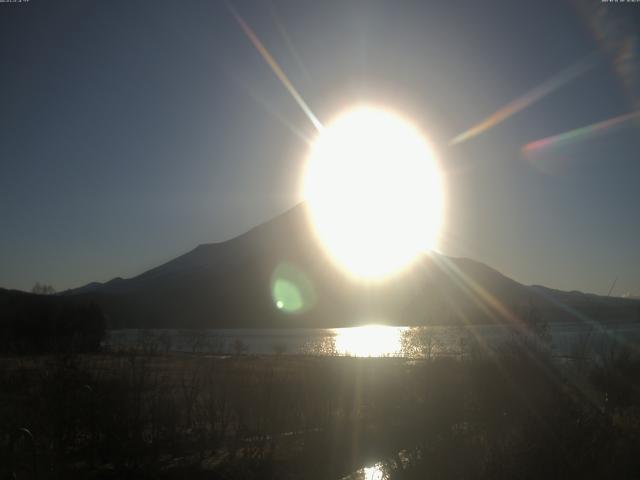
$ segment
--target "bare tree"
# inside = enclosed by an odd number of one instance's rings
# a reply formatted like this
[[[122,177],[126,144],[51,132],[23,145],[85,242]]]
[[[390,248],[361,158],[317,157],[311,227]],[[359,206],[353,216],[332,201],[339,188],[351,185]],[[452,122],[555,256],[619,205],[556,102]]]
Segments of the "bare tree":
[[[38,283],[40,282],[36,282],[31,291],[32,293],[42,295],[51,295],[56,293],[56,289],[51,285],[43,284]]]

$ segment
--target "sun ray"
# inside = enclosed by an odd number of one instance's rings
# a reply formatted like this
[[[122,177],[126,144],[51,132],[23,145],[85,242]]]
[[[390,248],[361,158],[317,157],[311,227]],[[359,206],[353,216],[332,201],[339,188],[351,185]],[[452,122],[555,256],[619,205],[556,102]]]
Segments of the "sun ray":
[[[252,29],[244,20],[230,3],[226,2],[227,7],[238,23],[245,34],[283,85],[291,95],[314,126],[319,132],[323,128],[321,123],[295,88],[284,72],[271,54]]]
[[[596,51],[585,58],[573,64],[567,68],[529,91],[519,98],[514,100],[477,124],[469,129],[459,134],[450,141],[450,145],[458,144],[466,141],[494,127],[503,122],[510,117],[525,109],[593,68],[597,63],[599,59],[599,52]]]
[[[291,56],[297,65],[304,78],[305,81],[309,81],[311,77],[291,39],[291,38],[279,14],[273,1],[269,1],[270,11],[273,21],[283,40]]]
[[[477,305],[482,307],[485,312],[492,316],[496,315],[509,322],[514,326],[520,326],[521,322],[519,318],[499,301],[499,300],[483,287],[461,271],[454,263],[444,256],[438,257],[441,267],[457,282],[459,286],[465,289],[471,298],[477,299]]]
[[[458,286],[472,301],[486,313],[492,315],[493,311],[517,328],[521,328],[522,323],[515,314],[505,307],[492,295],[472,279],[461,271],[452,261],[442,255],[438,260],[438,265]],[[500,361],[500,358],[492,354],[496,351],[480,336],[476,336],[479,345],[489,354],[487,358],[494,362],[499,371],[508,382],[516,388],[519,380],[512,377],[509,372]],[[542,422],[546,422],[546,418],[539,413],[535,408],[532,402],[520,392],[518,388],[514,389],[528,409]],[[539,362],[535,363],[542,368],[548,376],[554,373]],[[466,315],[461,314],[467,328],[471,326],[471,322],[468,322]],[[475,333],[470,328],[471,334]]]
[[[523,331],[524,327],[522,320],[490,293],[463,272],[446,257],[440,257],[439,265],[469,297],[473,302],[487,312],[492,311],[496,313],[517,330]],[[585,399],[595,405],[597,404],[594,396],[570,376],[558,376],[557,371],[534,355],[530,358],[555,384],[563,386],[568,379],[570,386]],[[512,385],[516,386],[520,380],[513,378],[496,357],[489,355],[489,359],[494,361],[499,370]],[[546,422],[546,418],[539,413],[527,398],[521,395],[521,399],[533,414],[542,422]],[[491,351],[489,345],[477,336],[479,343],[487,352]]]
[[[232,75],[235,82],[243,87],[251,97],[258,103],[269,113],[301,140],[310,146],[312,144],[312,140],[307,134],[297,127],[292,124],[281,112],[268,102],[261,97],[251,86],[237,75]]]

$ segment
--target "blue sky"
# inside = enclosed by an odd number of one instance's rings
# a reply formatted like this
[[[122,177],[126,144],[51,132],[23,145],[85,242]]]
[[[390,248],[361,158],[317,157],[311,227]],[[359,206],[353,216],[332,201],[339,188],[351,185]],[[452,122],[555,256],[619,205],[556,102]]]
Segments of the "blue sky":
[[[239,28],[223,1],[108,1],[48,2],[0,3],[0,287],[29,289],[36,281],[50,283],[60,290],[118,276],[132,276],[201,244],[231,238],[296,204],[307,145],[297,134],[313,136],[312,126]],[[274,1],[232,3],[259,36],[322,122],[351,105],[366,102],[384,105],[409,117],[431,138],[446,176],[448,207],[443,252],[481,260],[522,283],[606,293],[617,276],[616,294],[640,294],[640,141],[637,121],[540,152],[534,159],[523,156],[520,147],[532,141],[630,112],[639,104],[640,4],[542,1],[524,2]],[[499,125],[463,143],[449,147],[449,140],[595,50],[600,58],[595,67]]]

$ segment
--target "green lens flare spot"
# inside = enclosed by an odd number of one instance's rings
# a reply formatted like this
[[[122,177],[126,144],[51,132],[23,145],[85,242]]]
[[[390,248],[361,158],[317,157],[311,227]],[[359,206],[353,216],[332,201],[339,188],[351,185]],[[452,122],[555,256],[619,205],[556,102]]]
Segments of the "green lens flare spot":
[[[277,266],[272,275],[271,282],[271,292],[273,301],[277,309],[287,313],[301,313],[313,307],[315,303],[315,295],[314,290],[310,281],[304,273],[294,266],[290,264],[283,263]]]
[[[276,305],[279,309],[291,312],[295,312],[300,310],[304,307],[304,302],[300,291],[296,285],[286,280],[278,279],[274,281],[273,291],[273,295],[276,299]]]

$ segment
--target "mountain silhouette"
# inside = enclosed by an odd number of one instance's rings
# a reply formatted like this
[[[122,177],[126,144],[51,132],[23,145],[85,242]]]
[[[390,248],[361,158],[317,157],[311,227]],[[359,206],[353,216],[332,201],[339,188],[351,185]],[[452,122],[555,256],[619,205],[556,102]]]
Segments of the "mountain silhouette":
[[[301,204],[229,241],[201,245],[189,252],[130,279],[117,278],[105,283],[92,283],[80,288],[65,291],[62,295],[95,302],[102,307],[113,327],[176,328],[246,328],[338,327],[377,323],[395,325],[501,323],[516,322],[533,307],[548,321],[601,321],[617,319],[637,319],[640,315],[639,303],[631,300],[555,290],[544,287],[522,285],[484,264],[470,259],[449,257],[436,253],[426,254],[409,269],[386,282],[368,283],[351,279],[336,267],[317,242],[309,223],[304,205]],[[293,295],[293,309],[279,301],[277,281],[282,275],[285,294]]]

